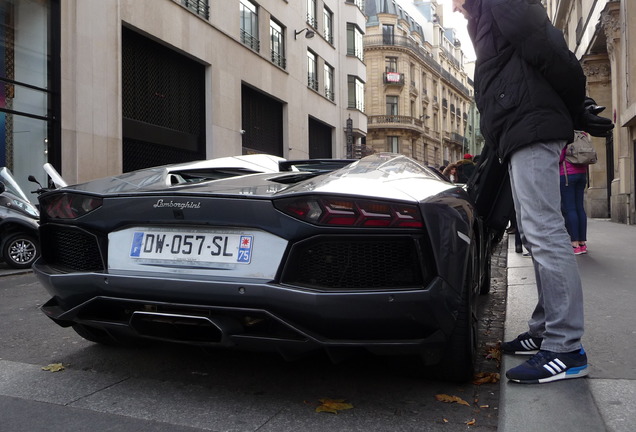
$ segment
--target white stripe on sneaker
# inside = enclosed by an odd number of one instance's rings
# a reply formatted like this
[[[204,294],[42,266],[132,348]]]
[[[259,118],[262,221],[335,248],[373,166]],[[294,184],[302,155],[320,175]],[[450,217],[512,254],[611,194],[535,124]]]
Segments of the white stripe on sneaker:
[[[555,375],[564,371],[567,367],[564,363],[557,358],[542,366],[547,370],[553,375]]]
[[[538,349],[538,347],[531,338],[526,340],[521,340],[520,342],[523,348],[527,350],[531,350]]]

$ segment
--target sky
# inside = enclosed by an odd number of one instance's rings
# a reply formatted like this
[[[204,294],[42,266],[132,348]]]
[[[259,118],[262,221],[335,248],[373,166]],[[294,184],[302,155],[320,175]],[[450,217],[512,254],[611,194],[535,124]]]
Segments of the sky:
[[[462,49],[465,55],[466,60],[474,60],[476,58],[472,44],[467,31],[467,22],[461,13],[458,12],[452,13],[452,0],[441,0],[440,2],[444,8],[444,25],[448,28],[455,28],[457,36],[461,42]]]

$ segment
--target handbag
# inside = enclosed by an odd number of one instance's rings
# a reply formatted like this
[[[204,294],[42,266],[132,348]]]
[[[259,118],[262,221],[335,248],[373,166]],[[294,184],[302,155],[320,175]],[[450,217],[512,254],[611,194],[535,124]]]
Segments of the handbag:
[[[572,164],[584,165],[588,165],[597,163],[598,157],[597,153],[593,145],[589,134],[583,131],[574,130],[574,141],[566,146],[565,156],[563,162],[563,169],[565,177],[565,185],[569,186],[567,171],[566,161]]]
[[[568,162],[573,164],[586,165],[597,163],[598,157],[597,153],[593,145],[589,134],[583,131],[574,130],[574,141],[566,146],[565,159]]]

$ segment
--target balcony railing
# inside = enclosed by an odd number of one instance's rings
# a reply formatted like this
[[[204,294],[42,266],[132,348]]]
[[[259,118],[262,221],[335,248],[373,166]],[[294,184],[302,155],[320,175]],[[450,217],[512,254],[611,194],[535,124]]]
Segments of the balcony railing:
[[[470,97],[470,93],[468,88],[461,83],[458,79],[454,77],[447,71],[443,69],[441,74],[443,78],[450,82],[468,97]]]
[[[333,45],[333,32],[326,30],[324,30],[324,34],[323,35],[326,41],[331,44]]]
[[[422,46],[417,44],[415,41],[404,36],[394,35],[388,37],[384,35],[368,35],[364,37],[364,43],[365,47],[382,46],[397,46],[409,48],[416,56],[431,68],[461,91],[466,97],[471,97],[469,89],[447,71],[442,69],[441,65],[435,61],[431,54],[424,50]],[[450,58],[455,58],[451,56]]]
[[[453,131],[450,135],[450,140],[455,143],[460,145],[464,144],[465,139],[464,136],[458,133],[454,132]]]
[[[318,89],[318,81],[315,75],[316,74],[308,73],[308,87],[309,87],[317,91]]]
[[[424,124],[421,119],[409,116],[388,114],[386,115],[378,115],[368,116],[368,124],[372,127],[375,125],[383,127],[404,128],[420,131],[424,128]]]
[[[462,68],[461,67],[460,62],[454,57],[450,51],[445,48],[442,47],[441,51],[442,51],[449,61],[450,62],[458,69]]]
[[[242,43],[250,48],[255,51],[258,52],[260,51],[260,43],[259,39],[246,32],[245,30],[241,29],[240,31],[240,35],[241,41]]]
[[[208,0],[181,0],[181,4],[191,11],[204,18],[209,20],[209,7]]]
[[[308,13],[307,15],[306,22],[312,27],[316,28],[317,24],[317,22],[316,17],[312,14]]]
[[[383,75],[383,80],[384,84],[391,85],[396,85],[403,86],[405,83],[405,78],[403,73],[393,72],[385,72]]]
[[[271,51],[271,61],[275,64],[283,69],[286,69],[286,58],[279,53],[274,51]]]
[[[364,37],[364,45],[369,47],[376,46],[396,46],[405,47],[411,49],[416,56],[434,70],[441,74],[442,69],[440,65],[433,59],[432,55],[427,52],[419,45],[414,41],[404,36],[394,35],[390,37],[387,37],[383,35],[369,35]]]

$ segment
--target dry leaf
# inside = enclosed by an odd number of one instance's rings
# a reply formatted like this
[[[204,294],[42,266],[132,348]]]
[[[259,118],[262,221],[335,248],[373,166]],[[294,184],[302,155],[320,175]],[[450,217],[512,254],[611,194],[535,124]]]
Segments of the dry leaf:
[[[501,361],[502,352],[499,346],[494,346],[496,347],[491,347],[489,348],[485,357],[488,359],[493,359],[499,361]]]
[[[495,373],[479,372],[474,375],[473,380],[473,384],[478,385],[484,384],[487,383],[496,383],[500,381],[500,375],[499,373]]]
[[[436,400],[447,403],[457,403],[463,405],[470,406],[470,404],[464,400],[456,396],[451,396],[444,394],[437,394],[439,395],[435,395]]]
[[[445,417],[443,420],[444,423],[448,423],[449,422]]]
[[[354,405],[344,402],[344,399],[319,399],[321,405],[316,408],[314,412],[327,412],[335,414],[342,410],[352,409]]]
[[[471,420],[464,423],[467,424],[465,425],[471,426],[476,424],[476,420],[474,419]]]
[[[42,367],[42,370],[53,372],[58,372],[64,370],[65,368],[62,363],[54,363],[49,365],[45,367]]]

